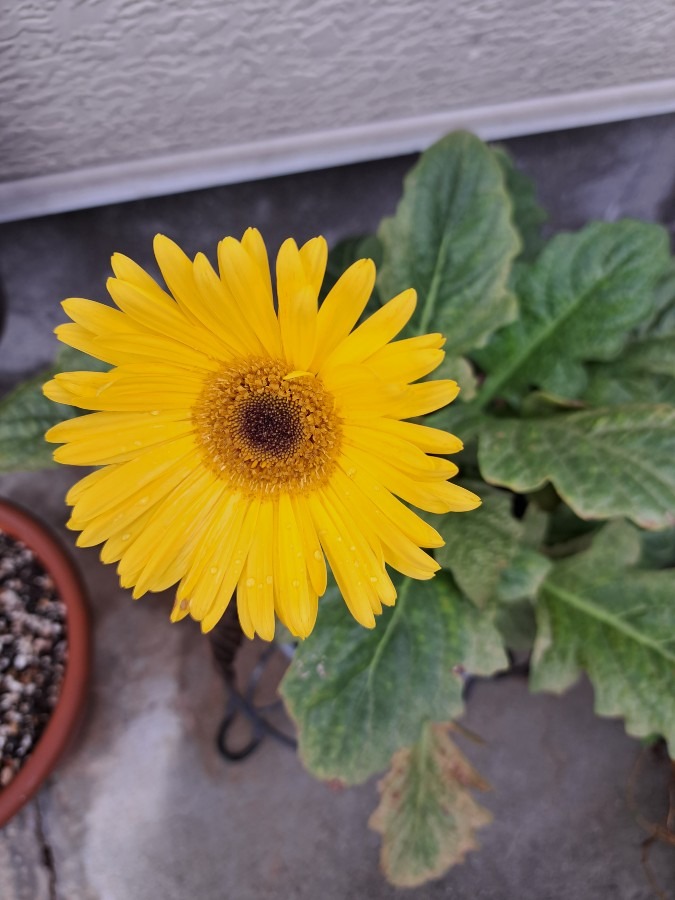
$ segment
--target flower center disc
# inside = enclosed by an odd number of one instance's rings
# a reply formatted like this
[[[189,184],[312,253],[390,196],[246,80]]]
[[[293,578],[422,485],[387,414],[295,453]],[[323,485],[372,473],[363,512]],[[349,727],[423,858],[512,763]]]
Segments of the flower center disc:
[[[340,420],[335,411],[333,399],[319,379],[309,374],[286,378],[289,373],[288,365],[280,360],[253,358],[230,364],[208,378],[193,412],[196,431],[209,465],[221,477],[249,494],[267,494],[282,490],[295,493],[316,487],[326,482],[334,468],[341,440]]]

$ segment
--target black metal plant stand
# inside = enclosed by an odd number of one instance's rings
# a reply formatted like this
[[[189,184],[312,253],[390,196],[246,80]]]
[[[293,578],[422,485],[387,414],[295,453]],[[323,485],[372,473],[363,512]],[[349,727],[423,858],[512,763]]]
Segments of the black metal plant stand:
[[[257,662],[249,678],[243,693],[238,688],[234,665],[236,655],[242,643],[243,635],[237,616],[235,604],[231,603],[220,621],[210,633],[210,641],[214,661],[227,686],[228,694],[224,717],[216,734],[216,744],[219,752],[228,762],[241,762],[250,756],[267,736],[293,749],[297,746],[295,739],[286,734],[269,721],[267,715],[281,707],[282,701],[278,700],[262,705],[255,704],[255,693],[262,677],[277,647],[272,643],[265,650]],[[247,723],[250,733],[250,739],[241,747],[233,747],[231,741],[232,731],[237,722],[242,719]]]

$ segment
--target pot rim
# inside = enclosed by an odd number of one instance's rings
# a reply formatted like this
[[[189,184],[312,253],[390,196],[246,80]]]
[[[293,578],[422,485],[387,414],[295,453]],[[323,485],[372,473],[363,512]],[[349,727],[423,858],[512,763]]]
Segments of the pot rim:
[[[33,551],[44,568],[53,579],[56,589],[66,608],[68,655],[64,676],[58,701],[44,731],[22,767],[5,788],[0,788],[0,827],[4,826],[23,805],[32,798],[53,770],[72,736],[84,704],[90,669],[90,631],[85,592],[80,575],[62,545],[50,531],[30,513],[13,502],[0,498],[0,529],[11,537],[20,540]]]

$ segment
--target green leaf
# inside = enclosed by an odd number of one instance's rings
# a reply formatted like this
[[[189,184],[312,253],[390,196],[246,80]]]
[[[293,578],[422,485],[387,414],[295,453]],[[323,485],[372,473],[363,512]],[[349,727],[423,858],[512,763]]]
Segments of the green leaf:
[[[61,421],[72,417],[77,413],[71,407],[55,403],[47,399],[42,392],[42,385],[53,374],[49,372],[41,375],[22,384],[0,402],[0,472],[19,470],[34,470],[55,466],[52,456],[54,448],[44,440],[44,434],[51,427]]]
[[[658,403],[675,406],[675,379],[665,375],[654,375],[649,373],[624,371],[619,363],[606,365],[590,366],[588,386],[582,398],[589,406],[602,406]]]
[[[339,596],[322,600],[317,626],[311,636],[299,646],[280,690],[298,729],[299,752],[308,770],[321,779],[337,778],[349,784],[359,783],[386,767],[394,752],[417,741],[425,720],[446,721],[462,711],[462,681],[452,670],[457,665],[472,673],[490,674],[507,663],[498,634],[489,617],[482,614],[460,594],[448,576],[438,575],[429,582],[402,581],[396,606],[385,610],[373,630],[365,629],[353,620]]]
[[[519,259],[530,261],[538,255],[544,244],[541,232],[542,225],[547,220],[547,212],[537,203],[535,187],[531,179],[518,169],[506,149],[502,147],[493,147],[493,152],[502,170],[507,191],[511,198],[513,210],[513,222],[521,238],[522,248]]]
[[[525,652],[531,650],[536,636],[535,610],[530,600],[520,600],[515,602],[501,605],[496,608],[495,623],[502,637],[504,645],[514,652]]]
[[[605,519],[625,516],[646,528],[655,529],[667,527],[675,522],[675,408],[661,405],[636,405],[569,413],[542,419],[494,419],[483,426],[478,455],[482,475],[487,481],[522,493],[536,490],[550,480],[559,494],[578,516],[587,519]]]
[[[435,552],[436,560],[445,568],[450,570],[463,593],[481,607],[498,596],[507,601],[534,595],[548,568],[547,559],[522,544],[525,526],[523,522],[514,518],[512,511],[512,495],[481,484],[470,484],[469,487],[480,495],[483,501],[482,506],[472,512],[471,516],[463,517],[450,515],[442,517],[437,527],[446,543]]]
[[[641,532],[642,552],[639,565],[644,568],[654,569],[675,568],[675,527],[661,531]]]
[[[450,356],[460,355],[485,342],[492,332],[514,318],[516,309],[513,299],[507,292],[507,281],[512,261],[520,248],[518,235],[511,221],[511,206],[500,167],[492,151],[474,135],[458,131],[442,139],[425,152],[405,179],[403,196],[394,217],[383,220],[378,233],[383,245],[383,261],[379,277],[380,294],[388,298],[411,286],[418,292],[418,308],[412,323],[412,330],[418,333],[439,330],[448,337],[446,349]]]
[[[602,716],[623,716],[629,733],[641,738],[656,733],[662,734],[673,748],[675,743],[675,610],[672,573],[668,571],[646,571],[632,568],[640,556],[640,540],[636,531],[624,523],[612,523],[597,536],[590,550],[556,564],[542,586],[537,612],[538,633],[533,654],[531,682],[534,690],[563,691],[575,681],[582,670],[587,672],[594,686],[596,711]]]
[[[616,404],[630,402],[667,402],[675,405],[675,333],[642,338],[630,344],[624,351],[620,360],[604,365],[599,364],[589,368],[589,385],[583,397],[590,404]]]
[[[675,259],[671,259],[669,267],[657,283],[654,294],[653,314],[638,326],[635,333],[640,337],[644,337],[667,334],[675,332]]]
[[[521,318],[499,332],[485,349],[474,355],[488,375],[479,397],[483,405],[497,395],[512,397],[534,386],[565,397],[578,397],[586,387],[585,360],[608,360],[618,355],[627,340],[630,329],[651,312],[654,285],[669,263],[667,233],[659,226],[626,220],[614,223],[593,223],[578,233],[557,235],[548,245],[533,266],[517,266],[515,285],[521,308]]]
[[[468,789],[489,790],[489,786],[460,752],[447,735],[447,726],[426,724],[415,746],[398,751],[393,757],[391,769],[378,785],[380,802],[368,825],[383,836],[381,863],[384,874],[391,883],[399,887],[414,887],[439,876],[453,866],[462,862],[468,852],[478,848],[474,832],[492,821],[492,815],[474,801]]]

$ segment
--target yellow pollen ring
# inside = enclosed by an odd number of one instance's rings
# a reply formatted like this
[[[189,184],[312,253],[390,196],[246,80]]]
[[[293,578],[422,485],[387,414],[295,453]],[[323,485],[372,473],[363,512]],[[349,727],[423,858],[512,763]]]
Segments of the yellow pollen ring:
[[[224,366],[207,378],[192,415],[197,437],[207,464],[220,477],[245,494],[268,496],[279,492],[298,493],[314,489],[326,483],[335,468],[342,437],[341,421],[335,410],[334,398],[326,389],[320,379],[309,372],[297,371],[287,372],[288,365],[282,360],[262,357],[251,357]]]

